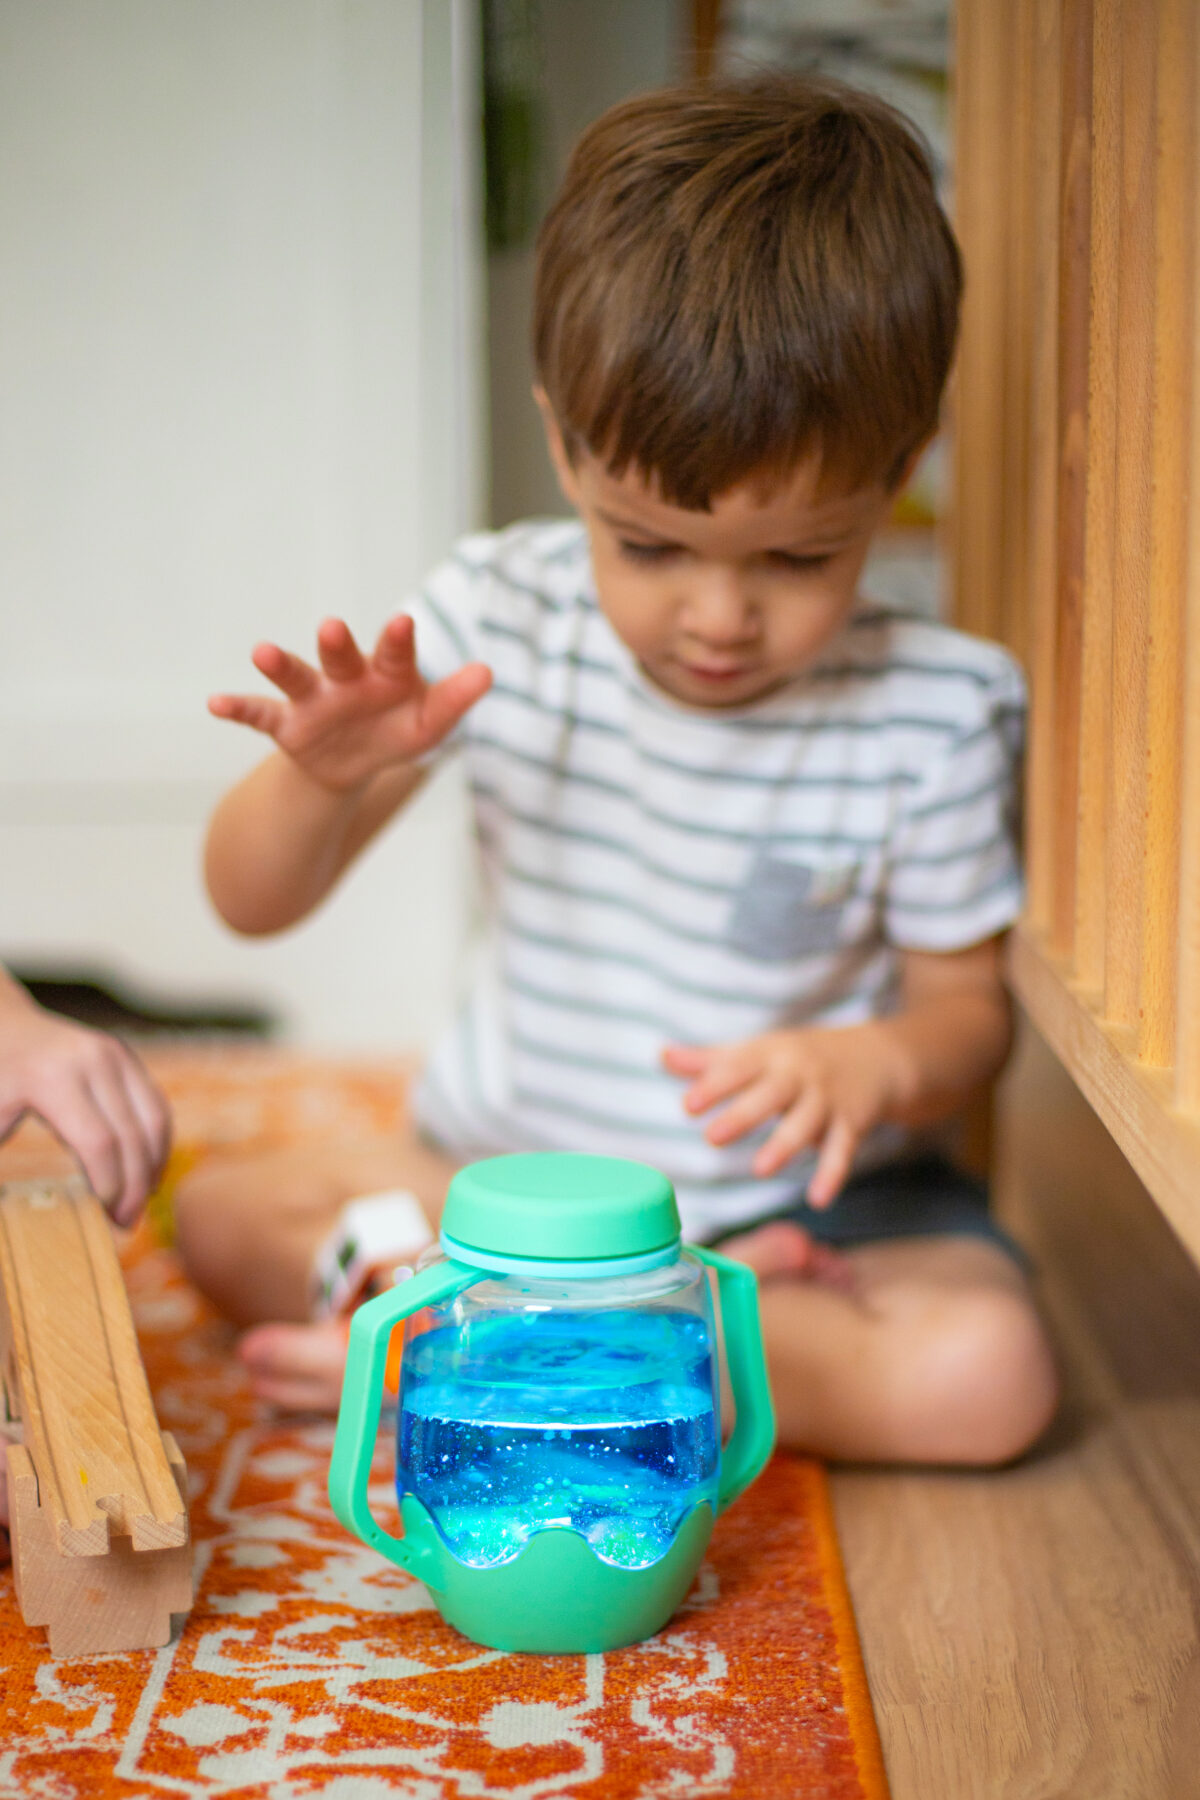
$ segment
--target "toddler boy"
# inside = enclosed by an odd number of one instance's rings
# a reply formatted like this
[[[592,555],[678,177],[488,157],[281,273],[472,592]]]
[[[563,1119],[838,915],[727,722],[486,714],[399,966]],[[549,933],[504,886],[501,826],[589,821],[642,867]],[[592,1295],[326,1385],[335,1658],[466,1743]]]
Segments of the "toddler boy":
[[[827,81],[774,79],[673,89],[616,107],[581,139],[540,237],[534,330],[539,402],[559,480],[578,521],[528,524],[466,540],[365,654],[340,620],[320,626],[316,667],[272,644],[253,655],[280,698],[216,696],[211,710],[272,736],[277,750],[222,801],[210,829],[206,873],[215,905],[237,930],[269,933],[306,916],[415,790],[434,751],[465,755],[490,914],[483,956],[464,1006],[425,1070],[405,1141],[201,1169],[180,1195],[179,1239],[196,1280],[249,1332],[242,1349],[260,1395],[285,1406],[335,1398],[343,1338],[312,1306],[353,1303],[352,1280],[420,1248],[456,1165],[505,1150],[576,1149],[639,1157],[673,1178],[687,1236],[720,1243],[756,1267],[782,1441],[839,1458],[992,1464],[1025,1450],[1053,1415],[1057,1378],[1019,1254],[988,1217],[983,1192],[920,1137],[998,1071],[1011,1038],[999,943],[1022,898],[1013,824],[1024,689],[1001,649],[870,603],[857,590],[868,544],[935,425],[956,331],[961,265],[922,150],[908,125],[882,102]]]

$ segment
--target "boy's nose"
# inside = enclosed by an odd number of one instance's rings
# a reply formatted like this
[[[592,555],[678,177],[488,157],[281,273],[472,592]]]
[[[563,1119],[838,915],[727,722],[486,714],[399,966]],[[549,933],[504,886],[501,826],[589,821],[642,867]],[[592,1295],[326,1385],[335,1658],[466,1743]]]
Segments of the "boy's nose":
[[[718,568],[706,572],[690,593],[685,615],[685,623],[694,636],[714,648],[739,644],[754,636],[757,628],[757,610],[753,597],[747,591],[741,573],[735,570]]]

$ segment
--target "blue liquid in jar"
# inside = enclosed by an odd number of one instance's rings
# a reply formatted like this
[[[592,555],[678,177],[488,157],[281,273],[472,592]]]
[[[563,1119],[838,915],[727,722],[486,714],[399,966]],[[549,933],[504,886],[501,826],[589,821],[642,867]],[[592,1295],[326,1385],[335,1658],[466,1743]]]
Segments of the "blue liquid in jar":
[[[414,1495],[427,1508],[449,1548],[463,1563],[484,1568],[511,1559],[539,1531],[560,1527],[577,1531],[602,1560],[622,1567],[645,1568],[666,1554],[685,1515],[702,1500],[715,1507],[719,1458],[710,1334],[703,1317],[676,1310],[554,1310],[487,1314],[462,1327],[442,1326],[413,1337],[404,1350],[398,1432],[397,1493]]]

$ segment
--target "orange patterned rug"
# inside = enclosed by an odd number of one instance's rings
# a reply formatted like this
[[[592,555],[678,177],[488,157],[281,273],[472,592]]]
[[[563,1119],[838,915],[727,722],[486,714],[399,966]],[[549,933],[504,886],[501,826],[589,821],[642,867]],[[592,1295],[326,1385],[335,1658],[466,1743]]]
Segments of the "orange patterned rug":
[[[697,1585],[668,1628],[646,1644],[604,1655],[531,1657],[478,1648],[444,1625],[423,1588],[340,1529],[325,1498],[332,1423],[279,1420],[251,1400],[231,1353],[232,1335],[181,1277],[175,1257],[142,1225],[123,1251],[133,1310],[161,1423],[176,1435],[190,1469],[198,1599],[174,1642],[159,1651],[55,1661],[19,1617],[9,1570],[0,1570],[0,1795],[5,1800],[151,1800],[151,1796],[236,1796],[238,1800],[385,1800],[487,1800],[686,1800],[721,1795],[756,1800],[886,1800],[887,1788],[821,1466],[782,1456],[719,1523]],[[304,1061],[286,1052],[221,1048],[161,1051],[151,1059],[176,1108],[177,1169],[212,1148],[390,1130],[403,1107],[404,1068]],[[41,1129],[28,1125],[0,1153],[0,1180],[54,1173],[63,1155]],[[378,1463],[377,1511],[390,1489],[385,1443]]]

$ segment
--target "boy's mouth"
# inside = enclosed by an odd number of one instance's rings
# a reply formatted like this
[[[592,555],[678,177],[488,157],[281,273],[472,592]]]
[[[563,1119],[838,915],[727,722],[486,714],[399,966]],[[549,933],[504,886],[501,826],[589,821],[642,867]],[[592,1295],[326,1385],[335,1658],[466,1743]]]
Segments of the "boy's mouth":
[[[727,684],[755,673],[755,665],[747,662],[728,663],[710,662],[699,663],[681,660],[679,665],[687,675],[699,681],[716,685]]]
[[[778,683],[759,661],[727,662],[692,662],[678,655],[666,657],[656,664],[645,665],[650,676],[666,691],[687,704],[744,705],[772,690]]]

